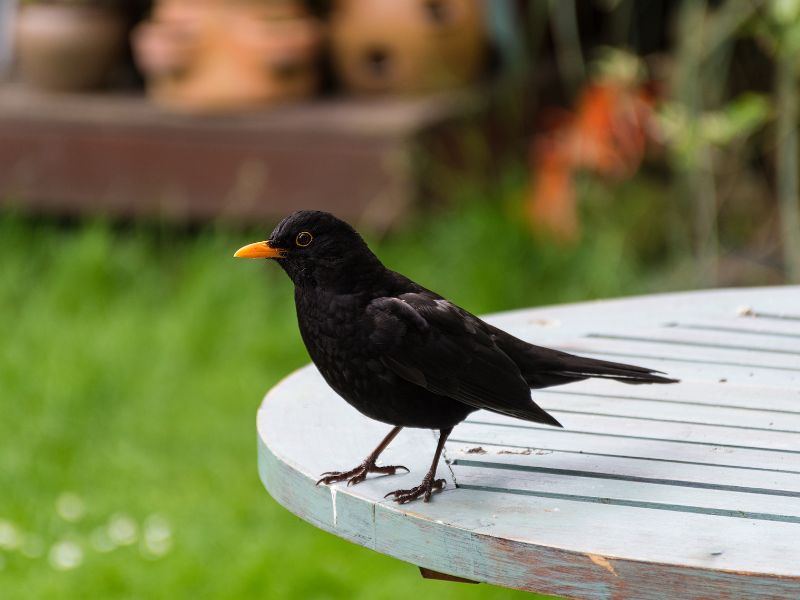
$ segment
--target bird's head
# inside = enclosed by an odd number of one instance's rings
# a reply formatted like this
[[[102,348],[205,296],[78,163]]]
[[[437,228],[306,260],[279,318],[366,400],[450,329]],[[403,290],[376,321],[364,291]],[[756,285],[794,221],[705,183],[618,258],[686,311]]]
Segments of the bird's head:
[[[296,285],[345,283],[358,273],[380,266],[379,262],[358,233],[347,223],[326,212],[305,210],[293,213],[282,220],[274,229],[268,240],[249,244],[239,249],[233,256],[243,258],[259,258],[276,259]]]

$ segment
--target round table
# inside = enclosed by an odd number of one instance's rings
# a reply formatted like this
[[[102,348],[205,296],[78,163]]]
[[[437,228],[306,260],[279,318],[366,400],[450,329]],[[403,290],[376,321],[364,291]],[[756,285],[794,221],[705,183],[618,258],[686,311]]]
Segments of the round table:
[[[775,287],[668,294],[522,310],[489,316],[486,320],[526,340],[580,354],[647,366],[681,379],[680,384],[631,386],[611,381],[591,380],[533,392],[533,398],[565,425],[562,430],[479,411],[455,429],[447,443],[437,476],[447,478],[447,488],[428,503],[397,504],[383,497],[389,490],[416,485],[428,467],[437,439],[429,430],[404,429],[381,457],[383,464],[405,464],[412,472],[388,477],[374,476],[359,485],[314,486],[321,472],[355,467],[390,429],[359,414],[329,389],[312,364],[288,376],[267,394],[257,416],[260,476],[270,494],[286,508],[316,526],[351,541],[420,566],[425,572],[574,598],[800,598],[800,287]]]

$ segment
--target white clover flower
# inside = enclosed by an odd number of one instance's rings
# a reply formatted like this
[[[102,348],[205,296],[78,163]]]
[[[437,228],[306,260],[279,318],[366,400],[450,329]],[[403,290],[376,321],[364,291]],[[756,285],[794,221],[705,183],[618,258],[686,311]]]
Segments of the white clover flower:
[[[138,538],[138,525],[129,515],[122,513],[116,513],[111,518],[108,525],[108,535],[110,539],[114,544],[119,546],[130,545],[136,542]]]
[[[86,510],[84,501],[77,494],[70,492],[63,492],[58,498],[56,502],[56,510],[59,516],[66,521],[71,522],[76,522],[83,518]]]
[[[146,519],[144,525],[144,532],[141,551],[147,556],[160,557],[165,555],[172,549],[172,529],[167,519],[161,515],[153,514]]]
[[[7,550],[16,550],[19,546],[21,542],[21,535],[16,525],[10,521],[4,520],[0,520],[0,549]]]
[[[84,556],[83,551],[77,543],[69,540],[62,540],[52,546],[49,553],[49,561],[52,567],[57,570],[64,571],[74,569],[78,567],[82,564]]]

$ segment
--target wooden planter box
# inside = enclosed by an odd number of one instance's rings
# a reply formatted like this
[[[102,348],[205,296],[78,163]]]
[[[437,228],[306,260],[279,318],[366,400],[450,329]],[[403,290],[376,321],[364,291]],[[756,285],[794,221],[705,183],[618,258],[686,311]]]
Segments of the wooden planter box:
[[[430,164],[440,160],[474,172],[493,172],[491,166],[478,164],[498,160],[498,136],[493,136],[492,148],[467,159],[453,151],[463,130],[490,127],[491,102],[488,95],[469,92],[409,100],[323,100],[228,116],[175,115],[153,106],[143,98],[108,95],[37,95],[12,86],[0,90],[0,204],[12,203],[29,212],[74,215],[101,214],[116,218],[140,217],[182,221],[224,220],[247,223],[277,217],[299,208],[325,209],[368,226],[383,228],[395,222],[424,193],[437,189],[430,180]],[[508,139],[499,144],[507,148],[516,144]]]

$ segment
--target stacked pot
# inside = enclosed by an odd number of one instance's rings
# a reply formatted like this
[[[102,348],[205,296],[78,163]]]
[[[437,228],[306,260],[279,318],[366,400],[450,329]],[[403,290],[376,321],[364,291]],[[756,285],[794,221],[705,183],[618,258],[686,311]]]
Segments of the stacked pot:
[[[134,28],[131,37],[136,62],[145,79],[149,96],[160,104],[183,110],[218,110],[291,101],[316,93],[323,52],[328,52],[334,75],[341,87],[354,93],[379,94],[409,94],[431,92],[463,86],[475,81],[483,71],[487,42],[484,0],[334,0],[325,18],[313,15],[302,0],[156,0],[149,17]],[[17,40],[18,65],[23,79],[34,87],[72,91],[100,86],[122,50],[125,33],[124,22],[108,0],[34,1],[25,5],[18,15]]]

